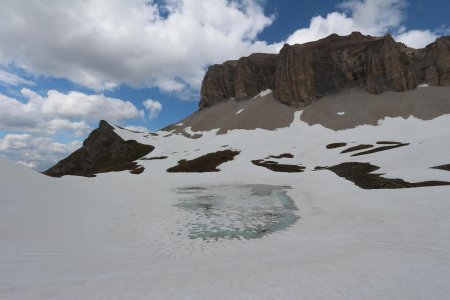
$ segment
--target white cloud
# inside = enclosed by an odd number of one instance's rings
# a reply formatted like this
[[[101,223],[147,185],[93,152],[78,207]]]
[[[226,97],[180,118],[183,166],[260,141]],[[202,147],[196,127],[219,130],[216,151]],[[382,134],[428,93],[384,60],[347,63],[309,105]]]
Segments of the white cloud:
[[[333,33],[341,35],[347,35],[353,31],[357,31],[355,24],[353,19],[349,18],[346,14],[337,12],[329,13],[325,18],[321,16],[317,16],[312,18],[309,27],[296,30],[293,34],[290,35],[286,41],[286,43],[291,44],[300,44],[316,40],[327,36]]]
[[[343,12],[333,12],[326,15],[326,17],[318,16],[312,18],[309,27],[299,29],[289,36],[285,43],[291,44],[308,42],[323,38],[333,33],[341,35],[347,35],[354,31],[358,31],[367,35],[382,36],[388,33],[393,34],[396,39],[411,47],[420,48],[424,47],[438,37],[437,33],[429,30],[407,30],[402,24],[405,18],[405,8],[408,2],[404,0],[354,0],[350,1],[345,1],[339,5]],[[279,43],[277,48],[281,48],[283,43]]]
[[[42,171],[54,164],[63,157],[71,153],[81,147],[82,143],[79,141],[73,141],[66,144],[59,143],[48,137],[34,137],[29,134],[8,134],[1,139],[0,140],[0,151],[2,155],[23,165]]]
[[[10,73],[2,70],[0,70],[0,83],[4,83],[3,84],[15,86],[20,85],[34,85],[34,82],[25,79],[15,74]]]
[[[42,101],[41,110],[44,114],[54,115],[69,119],[77,119],[82,118],[99,120],[100,119],[106,119],[115,122],[119,122],[122,120],[143,117],[143,112],[138,110],[131,102],[113,98],[106,97],[103,95],[87,95],[83,93],[73,91],[67,94],[64,94],[54,90],[50,90],[47,94],[47,97]],[[36,94],[30,94],[30,90],[24,90],[31,102],[40,102],[41,97]]]
[[[162,105],[159,101],[151,100],[153,99],[148,99],[144,101],[143,102],[144,107],[148,110],[150,119],[156,118],[162,110]]]
[[[351,0],[349,1],[345,1],[339,6],[348,12],[349,12],[356,26],[361,30],[373,35],[379,35],[388,32],[391,28],[396,28],[400,25],[404,18],[404,10],[407,4],[407,0]]]
[[[33,138],[30,134],[8,134],[1,140],[0,141],[0,150],[2,151],[9,150],[7,151],[14,150],[18,150],[23,149],[27,147],[27,141]]]
[[[265,15],[259,1],[249,0],[168,0],[160,2],[144,0],[102,0],[74,1],[70,2],[70,10],[66,1],[38,0],[3,0],[0,14],[0,64],[12,63],[32,73],[66,78],[81,85],[101,90],[113,88],[120,84],[135,86],[157,86],[166,91],[180,91],[189,86],[199,88],[206,65],[246,55],[256,51],[267,50],[267,43],[256,41],[257,34],[273,22],[273,18]]]
[[[52,135],[58,132],[73,132],[76,137],[80,137],[84,135],[92,129],[85,121],[76,121],[72,122],[68,120],[64,119],[52,119],[46,123],[46,129],[47,133]]]
[[[90,129],[88,122],[96,122],[101,119],[119,123],[129,119],[143,118],[144,114],[144,110],[139,110],[130,102],[101,95],[88,95],[78,92],[72,92],[64,94],[54,90],[48,91],[47,96],[41,96],[33,91],[28,89],[22,89],[21,92],[26,99],[25,103],[13,98],[0,94],[0,130],[23,130],[45,132],[48,134],[54,134],[59,131],[72,130],[78,137],[85,133]]]
[[[435,41],[437,37],[438,37],[436,33],[434,33],[429,30],[411,30],[399,34],[395,37],[397,41],[401,42],[411,47],[416,48],[421,48]]]

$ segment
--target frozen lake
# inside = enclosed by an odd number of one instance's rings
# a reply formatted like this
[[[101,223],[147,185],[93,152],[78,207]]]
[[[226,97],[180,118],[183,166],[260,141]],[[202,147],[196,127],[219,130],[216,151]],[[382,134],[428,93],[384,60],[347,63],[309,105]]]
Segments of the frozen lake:
[[[208,241],[222,239],[255,239],[287,228],[298,220],[297,209],[292,199],[285,194],[289,186],[281,186],[257,184],[253,185],[226,185],[198,187],[194,186],[175,189],[181,197],[176,205],[185,216],[185,222],[175,235],[185,235],[191,239],[202,239]]]

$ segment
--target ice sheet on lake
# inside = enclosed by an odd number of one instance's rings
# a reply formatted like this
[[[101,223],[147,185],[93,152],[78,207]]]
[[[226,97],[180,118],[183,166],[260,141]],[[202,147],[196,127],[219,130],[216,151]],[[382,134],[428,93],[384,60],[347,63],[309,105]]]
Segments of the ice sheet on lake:
[[[294,213],[297,209],[293,201],[286,194],[286,189],[291,187],[268,185],[225,185],[221,186],[193,187],[177,188],[177,193],[181,195],[179,203],[175,205],[185,212],[185,224],[178,230],[177,235],[185,235],[191,239],[215,240],[222,239],[249,239],[260,238],[264,236],[287,228],[296,222],[299,217]]]

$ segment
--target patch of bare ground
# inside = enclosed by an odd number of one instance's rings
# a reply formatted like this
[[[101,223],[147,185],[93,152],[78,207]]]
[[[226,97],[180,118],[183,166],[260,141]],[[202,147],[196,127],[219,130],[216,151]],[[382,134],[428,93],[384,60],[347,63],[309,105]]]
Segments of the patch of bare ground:
[[[223,150],[212,153],[207,154],[191,160],[182,160],[178,161],[178,165],[167,169],[167,172],[184,172],[189,173],[194,172],[198,173],[205,172],[219,172],[218,166],[226,162],[233,160],[241,151],[229,150]]]
[[[210,107],[205,108],[194,113],[188,117],[180,121],[181,126],[171,125],[161,129],[165,131],[173,131],[174,134],[183,134],[188,126],[194,132],[208,131],[218,129],[217,134],[224,134],[231,130],[241,129],[246,130],[253,130],[258,128],[268,130],[273,130],[288,127],[294,120],[295,109],[282,103],[274,98],[272,93],[263,97],[259,97],[252,99],[237,101],[231,99]],[[241,113],[236,114],[237,111],[242,109]],[[271,116],[261,118],[261,116]]]
[[[333,143],[326,145],[327,150],[328,149],[332,149],[346,146],[348,144],[346,143],[341,142],[339,143]]]
[[[409,143],[406,143],[402,144],[398,144],[391,146],[383,146],[379,147],[366,151],[356,153],[351,155],[352,156],[358,156],[370,154],[383,151],[389,150],[405,146],[409,145]]]
[[[284,154],[276,155],[271,155],[266,158],[267,159],[271,158],[275,159],[288,158],[292,158],[295,156],[290,153],[282,153]]]
[[[374,146],[369,144],[359,144],[361,145],[354,146],[349,148],[342,151],[341,152],[341,153],[345,153],[357,151],[366,149],[371,148],[375,147]]]
[[[403,92],[387,91],[379,95],[370,94],[365,91],[356,89],[345,89],[336,94],[325,96],[309,105],[304,108],[302,113],[300,119],[310,125],[319,124],[327,128],[337,131],[356,127],[362,125],[370,125],[377,126],[381,120],[387,117],[392,118],[402,117],[406,119],[410,116],[423,120],[430,120],[446,114],[450,114],[450,103],[449,99],[450,87],[446,86],[432,87],[430,87]],[[345,115],[339,115],[338,112],[346,112]]]
[[[284,164],[280,164],[274,161],[270,161],[259,159],[261,160],[253,160],[251,161],[254,165],[267,168],[268,169],[275,172],[285,172],[289,173],[302,172],[305,170],[305,167],[298,165]]]
[[[389,141],[378,141],[377,144],[381,144],[392,145],[397,145],[402,144],[401,142]]]
[[[447,164],[443,165],[432,167],[434,169],[438,169],[448,171],[450,171],[450,164]]]
[[[363,189],[392,189],[409,188],[433,186],[439,186],[450,185],[450,182],[440,181],[428,181],[412,183],[405,181],[402,179],[391,179],[382,177],[383,174],[373,174],[373,172],[379,169],[379,167],[368,163],[349,162],[345,163],[342,163],[338,165],[330,167],[316,167],[316,170],[323,169],[329,170],[335,173],[335,174],[352,182],[359,187]]]

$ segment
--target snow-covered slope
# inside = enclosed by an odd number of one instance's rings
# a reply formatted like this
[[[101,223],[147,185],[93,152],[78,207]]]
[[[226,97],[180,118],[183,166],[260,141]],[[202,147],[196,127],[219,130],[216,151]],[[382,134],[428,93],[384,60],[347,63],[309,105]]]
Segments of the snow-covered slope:
[[[162,131],[154,135],[135,133],[115,127],[115,132],[125,139],[156,146],[146,158],[161,158],[137,161],[146,169],[139,175],[122,172],[100,174],[94,178],[75,177],[51,178],[0,159],[0,299],[336,299],[447,299],[450,292],[450,186],[365,190],[327,170],[313,170],[319,166],[333,166],[346,162],[370,163],[379,167],[384,178],[400,178],[409,182],[432,181],[450,181],[450,171],[430,168],[450,163],[450,115],[443,114],[426,121],[415,117],[388,117],[378,121],[378,126],[364,125],[337,131],[319,124],[311,125],[301,120],[302,111],[295,112],[291,126],[271,130],[230,130],[225,134],[216,134],[218,130],[195,132],[183,127],[185,135]],[[206,173],[169,173],[165,171],[183,159],[188,160],[226,149],[241,151],[234,159],[219,166],[220,172]],[[293,158],[269,159],[279,163],[303,165],[306,171],[298,173],[274,172],[250,162],[284,153],[292,154]],[[380,152],[351,156],[364,150],[341,153],[345,149],[361,144],[382,147],[382,141],[402,142],[407,145]],[[228,233],[265,228],[270,228],[256,236],[233,236]],[[237,105],[232,115],[238,117],[247,112]],[[258,225],[251,210],[257,211],[264,220]],[[340,148],[325,147],[334,143],[347,143]],[[266,226],[273,220],[278,227]],[[347,113],[337,117],[348,117]]]

